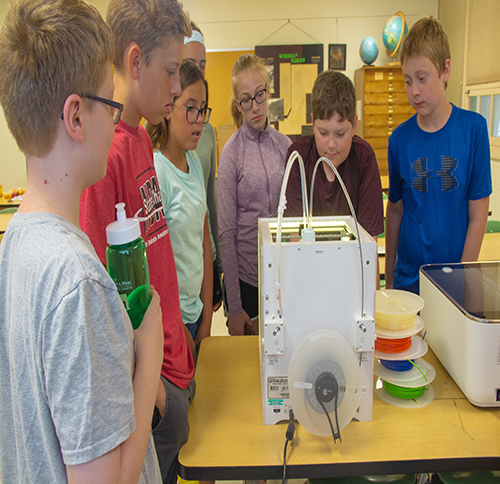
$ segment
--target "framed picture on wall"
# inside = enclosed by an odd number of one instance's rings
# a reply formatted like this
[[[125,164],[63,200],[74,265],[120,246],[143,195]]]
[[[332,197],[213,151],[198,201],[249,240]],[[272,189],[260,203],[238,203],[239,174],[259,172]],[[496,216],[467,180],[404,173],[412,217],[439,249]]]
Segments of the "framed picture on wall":
[[[300,136],[303,123],[307,124],[307,113],[312,111],[306,106],[306,97],[311,91],[318,74],[323,71],[324,61],[324,44],[300,44],[296,45],[259,45],[255,47],[255,54],[262,59],[272,80],[269,90],[272,95],[269,101],[269,120],[282,133],[289,136]]]
[[[346,44],[329,44],[329,69],[345,71],[346,69]]]

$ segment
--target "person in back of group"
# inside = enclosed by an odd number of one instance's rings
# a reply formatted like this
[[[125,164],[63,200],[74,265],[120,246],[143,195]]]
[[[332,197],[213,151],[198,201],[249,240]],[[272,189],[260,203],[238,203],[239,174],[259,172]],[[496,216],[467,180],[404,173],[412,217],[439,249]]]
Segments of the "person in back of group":
[[[228,328],[231,335],[241,335],[247,333],[258,334],[258,218],[276,216],[286,160],[285,155],[291,143],[290,139],[270,126],[268,119],[269,76],[261,59],[254,55],[241,55],[232,69],[232,88],[231,113],[238,128],[225,145],[221,154],[218,171],[217,184],[219,239],[224,275],[224,284],[227,297]]]
[[[386,218],[386,287],[419,292],[419,268],[422,264],[463,262],[477,260],[485,231],[489,205],[489,197],[492,191],[490,150],[486,120],[479,114],[458,108],[447,101],[445,93],[450,74],[450,49],[447,35],[437,18],[422,18],[413,25],[403,43],[400,55],[407,96],[417,113],[394,130],[389,140],[389,196]]]
[[[83,229],[89,236],[101,261],[105,264],[106,226],[115,219],[115,204],[123,201],[128,217],[142,216],[141,233],[145,242],[151,282],[161,297],[164,338],[164,356],[153,423],[153,433],[163,481],[174,484],[177,480],[177,456],[181,447],[187,440],[189,431],[188,416],[189,403],[194,395],[194,343],[181,318],[176,269],[157,176],[154,166],[153,153],[150,139],[140,122],[142,118],[153,124],[159,124],[170,111],[173,98],[180,94],[178,71],[181,64],[185,35],[192,35],[189,21],[178,0],[110,0],[107,9],[107,21],[111,28],[115,44],[114,62],[116,91],[115,98],[125,104],[122,118],[118,124],[108,159],[105,178],[83,192],[81,201],[80,222]]]
[[[327,158],[335,166],[345,185],[352,202],[358,223],[374,238],[384,231],[382,190],[379,170],[374,151],[368,143],[355,134],[357,124],[355,88],[350,79],[342,73],[334,70],[326,70],[319,74],[314,84],[312,92],[312,113],[313,135],[302,137],[288,148],[287,160],[295,150],[299,153],[304,161],[307,181],[307,196],[309,197],[314,167],[320,157]],[[331,167],[324,160],[315,175],[313,202],[313,216],[351,215],[350,207],[343,191]],[[301,181],[299,165],[296,161],[292,168],[286,192],[286,205],[285,216],[303,216]]]
[[[195,150],[211,111],[208,107],[208,91],[207,84],[201,72],[195,64],[185,59],[179,69],[181,94],[174,99],[169,112],[161,123],[157,125],[147,124],[146,129],[152,141],[156,169],[176,264],[182,318],[197,347],[203,338],[210,336],[212,317],[212,302],[213,264],[208,225],[206,197],[202,166]]]
[[[10,3],[0,35],[0,99],[8,126],[20,149],[26,155],[27,187],[22,203],[10,222],[0,246],[0,408],[0,474],[2,484],[85,483],[93,482],[160,483],[161,477],[151,433],[151,424],[163,354],[161,314],[158,294],[152,289],[152,300],[140,327],[134,332],[116,287],[98,258],[89,239],[79,228],[79,197],[86,187],[102,179],[106,172],[106,159],[123,106],[112,101],[114,89],[112,71],[113,42],[110,30],[95,7],[80,0],[17,0]]]
[[[207,121],[204,125],[201,137],[195,150],[199,158],[203,169],[204,181],[206,193],[209,218],[209,225],[211,246],[213,262],[213,312],[217,311],[220,307],[222,302],[221,280],[222,270],[222,265],[220,256],[217,215],[216,169],[217,161],[215,132],[211,123]],[[204,78],[206,67],[206,49],[203,34],[197,25],[191,20],[192,36],[184,38],[184,48],[183,55],[184,59],[190,60],[197,65]]]

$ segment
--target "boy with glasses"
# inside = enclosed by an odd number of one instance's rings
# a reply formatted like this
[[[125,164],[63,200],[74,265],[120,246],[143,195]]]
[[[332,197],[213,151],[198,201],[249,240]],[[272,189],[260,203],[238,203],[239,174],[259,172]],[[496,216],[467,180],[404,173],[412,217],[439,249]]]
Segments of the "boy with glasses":
[[[111,101],[114,90],[111,63],[113,51],[111,32],[95,8],[80,0],[16,0],[10,4],[0,36],[0,99],[8,125],[27,161],[27,189],[19,209],[12,219],[0,246],[0,421],[0,474],[3,483],[106,482],[159,483],[161,478],[150,429],[163,353],[161,315],[158,294],[153,291],[153,298],[140,328],[135,334],[113,282],[99,260],[88,238],[79,228],[79,202],[82,191],[105,176],[107,156],[123,105]]]

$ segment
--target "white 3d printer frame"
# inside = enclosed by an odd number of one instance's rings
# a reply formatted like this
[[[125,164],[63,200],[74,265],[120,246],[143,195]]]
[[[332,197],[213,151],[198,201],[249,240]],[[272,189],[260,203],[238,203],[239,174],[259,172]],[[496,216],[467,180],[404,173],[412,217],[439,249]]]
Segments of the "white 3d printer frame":
[[[377,243],[358,223],[347,190],[337,170],[330,160],[321,157],[316,163],[313,171],[309,207],[307,202],[304,164],[296,150],[288,160],[281,191],[277,218],[259,219],[259,308],[262,411],[264,425],[271,425],[288,418],[291,407],[289,383],[297,399],[296,388],[304,388],[299,405],[304,418],[313,424],[315,434],[326,435],[321,422],[318,427],[318,403],[326,413],[335,440],[340,436],[339,431],[353,418],[362,421],[371,421],[373,400],[373,369],[375,297],[377,270]],[[312,218],[312,209],[315,174],[322,163],[328,164],[333,170],[349,204],[352,216]],[[321,334],[328,340],[333,336],[340,346],[321,345],[319,361],[308,361],[307,370],[311,375],[326,364],[331,370],[321,370],[320,378],[329,374],[332,387],[321,387],[319,381],[291,381],[290,363],[293,359],[294,369],[305,369],[302,355],[306,353],[303,342],[315,349]],[[303,217],[282,219],[286,203],[286,186],[294,161],[299,161],[302,189]],[[356,394],[356,398],[347,397],[342,408],[344,422],[334,427],[323,403],[334,394],[335,420],[344,396]],[[337,380],[330,371],[336,372],[340,379],[345,379],[343,373],[355,373],[359,378],[353,388]],[[308,358],[317,358],[308,350]]]
[[[337,332],[349,342],[357,353],[362,375],[361,403],[354,416],[359,421],[370,421],[372,416],[373,386],[374,315],[377,262],[377,245],[373,238],[360,226],[359,233],[363,251],[364,277],[364,288],[363,292],[358,240],[350,238],[356,231],[353,218],[349,216],[313,218],[313,228],[317,231],[332,224],[339,224],[347,226],[352,235],[338,240],[317,240],[313,242],[283,241],[281,245],[281,294],[282,318],[279,317],[277,288],[278,256],[275,239],[277,219],[259,219],[259,242],[260,334],[261,388],[264,425],[271,425],[288,418],[290,404],[288,384],[288,368],[295,348],[309,334],[320,329],[328,329]],[[300,225],[301,218],[285,218],[286,223]],[[364,306],[364,316],[360,313]]]

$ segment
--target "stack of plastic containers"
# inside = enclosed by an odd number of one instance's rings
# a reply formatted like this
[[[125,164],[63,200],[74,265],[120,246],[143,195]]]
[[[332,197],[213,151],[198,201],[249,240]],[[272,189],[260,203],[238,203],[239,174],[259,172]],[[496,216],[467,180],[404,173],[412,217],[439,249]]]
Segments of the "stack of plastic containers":
[[[417,314],[424,306],[424,300],[419,296],[409,292],[399,290],[389,289],[377,291],[376,296],[375,327],[376,338],[374,355],[377,360],[374,371],[378,379],[376,383],[375,394],[384,401],[396,406],[411,408],[422,407],[431,403],[434,397],[434,391],[430,383],[434,380],[436,372],[432,365],[421,358],[428,352],[428,345],[418,333],[422,332],[424,321]]]

